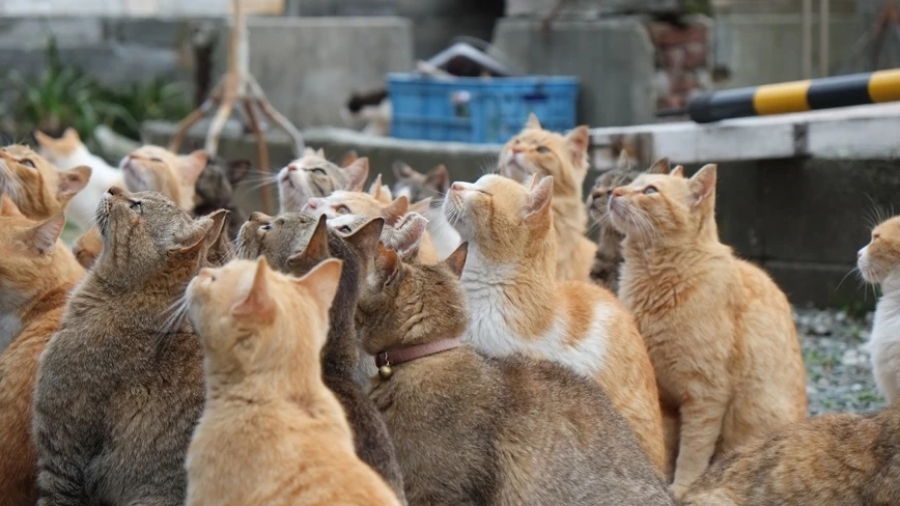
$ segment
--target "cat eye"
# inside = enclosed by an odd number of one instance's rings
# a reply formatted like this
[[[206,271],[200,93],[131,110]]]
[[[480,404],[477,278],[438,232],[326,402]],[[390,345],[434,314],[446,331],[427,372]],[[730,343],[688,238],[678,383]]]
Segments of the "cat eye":
[[[310,170],[315,174],[320,175],[327,175],[326,171],[324,169],[320,168],[314,168]]]
[[[31,168],[36,168],[36,167],[33,161],[29,159],[24,159],[20,161],[20,164],[24,165]]]
[[[349,214],[350,214],[350,209],[343,205],[339,205],[334,208],[337,213],[342,215]]]
[[[158,163],[162,163],[163,162],[162,159],[161,159],[157,157],[152,157],[151,156],[150,161]]]
[[[345,225],[338,228],[338,231],[344,233],[350,233],[353,231],[352,230],[349,226]]]
[[[139,201],[132,201],[134,200],[130,201],[129,206],[132,209],[136,209],[140,212],[142,213],[142,203]]]
[[[658,193],[658,191],[656,187],[653,186],[649,186],[645,188],[643,192],[645,195],[649,195],[653,194]]]
[[[549,148],[548,148],[544,146],[540,146],[537,150],[538,153],[545,154],[550,152]]]
[[[268,223],[266,224],[261,226],[260,229],[260,230],[267,231],[271,230],[272,226],[270,223]]]

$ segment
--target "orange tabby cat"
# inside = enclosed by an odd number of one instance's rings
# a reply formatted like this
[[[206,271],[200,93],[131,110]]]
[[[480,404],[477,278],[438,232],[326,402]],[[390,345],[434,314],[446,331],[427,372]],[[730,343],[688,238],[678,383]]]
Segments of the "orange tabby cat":
[[[879,412],[859,415],[850,413],[830,414],[788,425],[764,438],[758,438],[734,451],[715,464],[690,488],[681,506],[893,506],[900,503],[900,405],[894,405]]]
[[[327,218],[332,219],[344,215],[357,215],[369,218],[383,217],[388,225],[395,225],[410,209],[408,198],[402,196],[386,204],[374,196],[367,193],[348,191],[337,191],[324,198],[310,198],[303,211],[317,216],[325,214]],[[418,248],[418,258],[420,262],[427,264],[439,263],[440,259],[430,237],[426,231]],[[425,204],[426,209],[430,201]]]
[[[34,389],[39,356],[58,327],[69,292],[85,273],[58,238],[66,221],[61,213],[41,222],[33,221],[24,217],[5,193],[0,201],[0,456],[0,504],[7,506],[33,505],[37,498],[37,453],[31,438],[32,393]]]
[[[130,192],[157,191],[167,197],[189,213],[194,208],[195,184],[209,159],[205,151],[198,150],[186,155],[179,156],[159,146],[146,145],[137,149],[125,157],[120,164],[125,176],[125,182]]]
[[[342,261],[327,259],[299,280],[270,270],[264,256],[256,261],[236,260],[219,269],[203,269],[187,288],[187,306],[191,320],[203,343],[207,394],[205,409],[190,444],[186,461],[188,476],[187,506],[224,505],[399,505],[399,501],[383,480],[356,456],[351,431],[340,403],[323,382],[319,359],[328,329],[328,312],[337,291]]]
[[[558,242],[557,279],[587,281],[597,246],[585,236],[588,222],[582,195],[582,186],[589,167],[587,151],[589,139],[587,126],[580,126],[564,136],[542,129],[537,117],[531,114],[524,130],[505,145],[500,156],[500,174],[523,183],[533,175],[537,177],[553,176],[553,190],[552,209],[556,236]]]
[[[624,261],[620,275],[619,296],[636,317],[654,365],[664,409],[670,456],[677,455],[673,491],[678,498],[707,468],[711,460],[785,424],[806,418],[807,404],[804,367],[789,304],[784,294],[761,269],[735,258],[730,248],[719,242],[714,213],[716,165],[707,165],[689,180],[683,177],[679,168],[669,175],[645,174],[613,191],[609,204],[611,224],[625,235],[622,247]]]
[[[66,171],[61,171],[28,147],[23,145],[11,145],[0,149],[0,192],[7,193],[25,216],[35,220],[47,219],[61,212],[75,195],[87,185],[92,172],[88,166],[79,166]]]
[[[462,277],[471,315],[467,338],[475,347],[490,355],[505,356],[518,352],[559,362],[578,373],[595,379],[608,393],[613,405],[630,423],[639,441],[659,470],[663,470],[666,459],[659,399],[652,366],[640,334],[631,315],[609,291],[585,281],[557,282],[555,272],[557,245],[553,231],[552,194],[553,178],[544,177],[530,189],[512,180],[497,175],[486,175],[473,184],[455,182],[451,187],[443,206],[448,220],[469,244],[468,258]]]

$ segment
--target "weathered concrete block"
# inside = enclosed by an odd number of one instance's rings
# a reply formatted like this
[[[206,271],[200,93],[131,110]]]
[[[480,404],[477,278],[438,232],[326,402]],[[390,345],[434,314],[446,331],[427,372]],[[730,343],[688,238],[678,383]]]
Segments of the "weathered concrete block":
[[[581,83],[578,113],[579,122],[597,126],[632,125],[654,121],[655,95],[653,87],[655,51],[641,18],[629,18],[609,20],[585,21],[560,21],[553,24],[552,33],[546,38],[541,34],[539,21],[516,19],[501,19],[495,28],[494,43],[521,71],[532,74],[560,74],[577,76]]]
[[[300,127],[343,124],[340,111],[352,91],[369,89],[384,82],[384,74],[393,71],[409,71],[413,65],[411,27],[408,20],[390,17],[366,18],[252,18],[248,20],[248,36],[250,47],[250,69],[275,107]]]

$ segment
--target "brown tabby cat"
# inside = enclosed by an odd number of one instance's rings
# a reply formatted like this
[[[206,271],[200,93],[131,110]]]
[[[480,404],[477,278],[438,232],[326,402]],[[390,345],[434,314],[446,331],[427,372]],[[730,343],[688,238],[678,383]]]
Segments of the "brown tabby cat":
[[[204,345],[207,398],[204,411],[190,444],[186,462],[188,477],[187,505],[334,505],[387,506],[400,504],[385,482],[354,454],[353,436],[344,413],[334,394],[323,383],[319,359],[328,331],[328,312],[338,288],[342,262],[329,258],[299,280],[271,271],[264,257],[256,261],[238,260],[218,269],[202,269],[186,290],[189,316]]]
[[[183,462],[191,434],[201,412],[204,397],[201,344],[188,325],[175,310],[189,281],[199,270],[209,243],[221,232],[224,212],[195,221],[174,203],[156,192],[129,193],[113,186],[98,206],[97,221],[104,243],[103,253],[71,296],[59,330],[43,354],[35,392],[34,439],[38,450],[40,506],[99,504],[150,504],[164,506],[184,504],[186,477]]]
[[[714,213],[716,165],[706,165],[689,180],[678,170],[669,175],[643,174],[629,185],[614,190],[609,205],[611,223],[625,235],[619,296],[636,317],[654,365],[664,409],[669,456],[677,455],[673,487],[677,499],[707,469],[711,460],[788,423],[804,419],[807,412],[805,372],[789,304],[784,294],[760,268],[735,258],[730,248],[719,241]]]
[[[84,273],[65,246],[58,238],[65,224],[63,215],[59,214],[41,223],[26,219],[7,195],[3,194],[0,204],[0,456],[0,504],[7,506],[30,506],[37,500],[37,453],[31,439],[32,394],[40,355],[52,335],[57,331],[68,294]]]
[[[46,220],[61,212],[75,195],[86,186],[91,175],[91,169],[86,166],[79,166],[66,171],[60,171],[42,157],[25,145],[10,145],[0,149],[0,192],[8,194],[24,216],[34,220]]]
[[[343,238],[327,227],[323,216],[318,219],[299,213],[286,213],[274,218],[254,212],[241,231],[237,244],[238,256],[243,259],[254,259],[263,255],[272,266],[282,272],[298,276],[302,275],[321,262],[332,257],[342,260],[344,266],[337,294],[329,313],[330,320],[327,340],[321,354],[323,380],[342,405],[354,435],[357,455],[379,473],[394,490],[399,498],[403,499],[403,480],[390,436],[377,410],[361,388],[362,382],[357,380],[360,361],[359,341],[353,320],[361,281],[365,274],[365,266],[361,264],[357,245],[374,245],[378,240],[383,223],[382,219],[369,220]]]
[[[558,365],[521,356],[489,358],[458,342],[467,328],[466,300],[458,280],[467,256],[464,244],[441,265],[405,265],[395,253],[379,245],[377,253],[371,251],[373,266],[360,299],[356,317],[364,347],[372,355],[385,360],[378,375],[371,380],[371,398],[383,413],[396,445],[410,504],[447,505],[624,505],[673,505],[661,476],[641,450],[626,422],[615,412],[601,388]]]
[[[246,222],[247,216],[234,201],[234,186],[244,178],[250,170],[251,166],[250,162],[244,158],[227,162],[219,157],[211,157],[195,183],[195,205],[193,210],[194,216],[203,216],[221,209],[229,210],[226,226],[229,238],[236,238],[242,225]]]
[[[590,276],[592,281],[616,293],[618,289],[618,281],[620,266],[622,262],[621,245],[624,235],[619,232],[609,223],[608,212],[608,204],[609,196],[613,189],[626,185],[632,181],[641,173],[633,164],[626,151],[623,150],[616,167],[600,175],[596,180],[587,201],[588,210],[591,217],[599,227],[598,246],[591,269]],[[668,160],[664,159],[656,163],[665,165],[664,173],[668,173]]]
[[[492,356],[504,356],[521,353],[558,362],[578,373],[594,379],[608,394],[614,407],[630,422],[641,445],[661,471],[665,468],[666,458],[659,398],[652,365],[634,319],[610,291],[585,281],[557,282],[555,272],[557,243],[553,234],[552,191],[553,179],[547,176],[530,189],[507,178],[488,174],[473,184],[454,182],[445,200],[444,209],[450,222],[470,245],[469,256],[462,279],[471,314],[467,339],[475,348]]]
[[[758,438],[734,451],[712,466],[690,489],[681,503],[685,506],[807,506],[818,505],[841,506],[887,506],[900,504],[900,405],[895,405],[880,412],[861,415],[851,414],[830,414],[789,425],[763,438]]]
[[[419,256],[419,250],[421,242],[425,235],[427,221],[421,214],[410,212],[401,217],[399,222],[393,226],[385,225],[382,230],[379,241],[388,248],[397,252],[401,259],[408,262],[420,261]],[[372,219],[356,215],[343,215],[328,220],[328,226],[344,234],[349,234],[370,222]]]
[[[522,183],[534,176],[539,179],[544,176],[552,176],[554,192],[552,206],[556,237],[558,242],[557,279],[561,281],[569,280],[588,281],[592,262],[597,246],[585,237],[587,229],[587,214],[583,204],[582,187],[589,165],[587,152],[589,140],[589,132],[586,126],[577,127],[565,136],[542,129],[537,117],[531,114],[524,130],[505,145],[500,156],[500,174]]]
[[[149,191],[156,191],[164,195],[185,210],[191,213],[195,206],[195,185],[201,173],[207,165],[208,157],[206,151],[198,150],[186,155],[179,156],[159,146],[146,145],[137,149],[125,157],[121,162],[121,167],[124,173],[125,183],[129,190],[138,192]]]

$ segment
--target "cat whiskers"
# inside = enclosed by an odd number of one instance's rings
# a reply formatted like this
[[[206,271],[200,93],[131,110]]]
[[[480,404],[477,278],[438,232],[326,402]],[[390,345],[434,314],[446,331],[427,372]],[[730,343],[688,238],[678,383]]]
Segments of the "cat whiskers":
[[[168,315],[161,326],[158,333],[159,337],[164,337],[178,330],[183,325],[186,320],[188,311],[186,293],[185,292],[174,302],[166,309],[162,312],[161,317]]]
[[[245,178],[245,190],[249,192],[257,190],[265,186],[277,184],[280,170],[267,173],[261,171],[257,174],[250,175]]]

